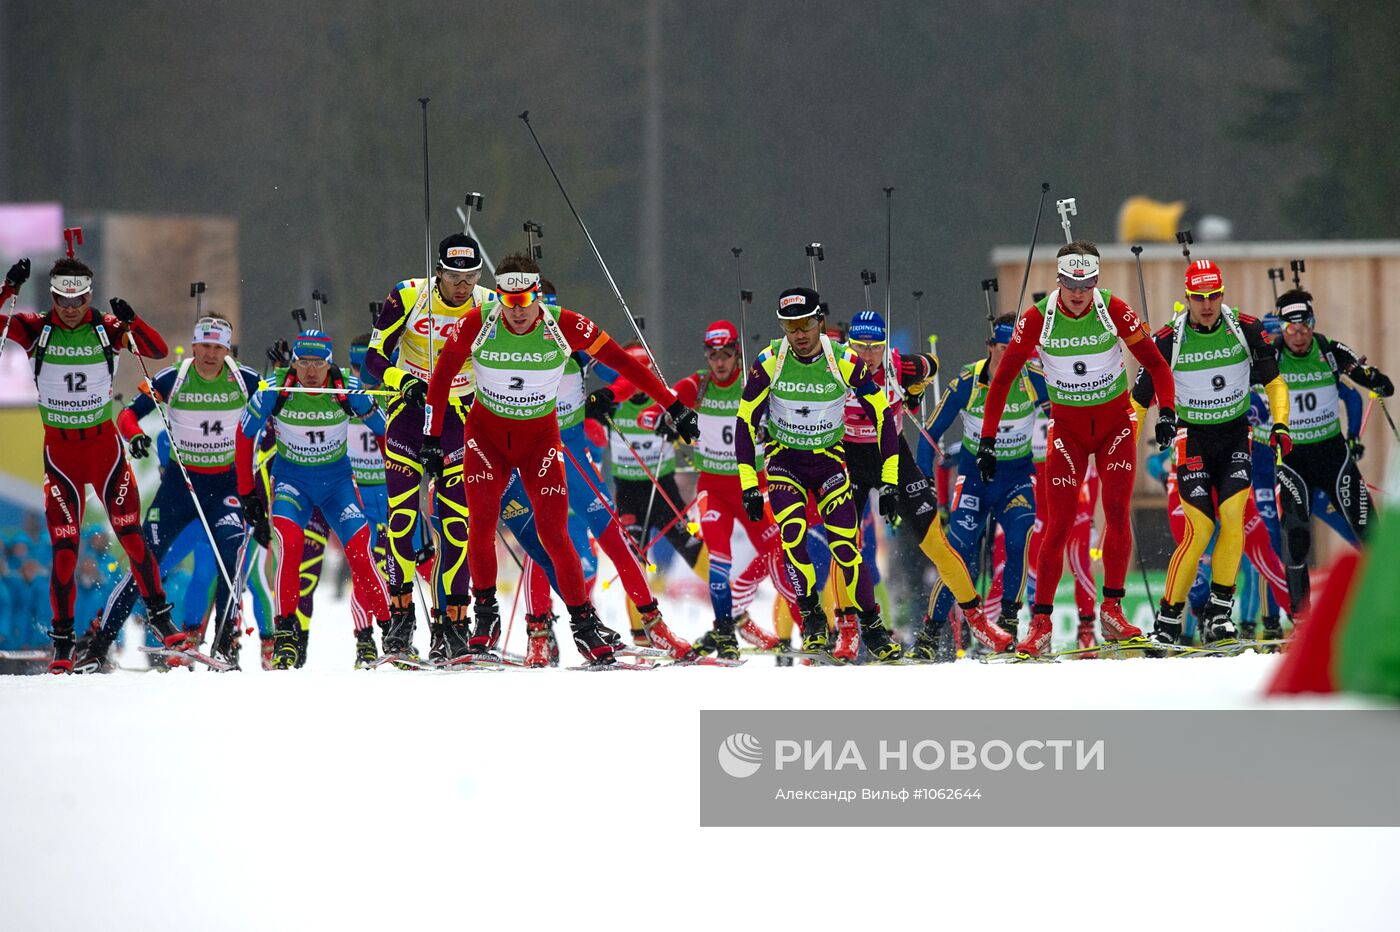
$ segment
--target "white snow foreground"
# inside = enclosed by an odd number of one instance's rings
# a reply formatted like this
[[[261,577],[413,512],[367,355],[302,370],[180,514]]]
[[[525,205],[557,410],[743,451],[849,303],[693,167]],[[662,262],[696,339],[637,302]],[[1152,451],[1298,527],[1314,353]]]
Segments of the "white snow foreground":
[[[698,829],[698,709],[1236,708],[1255,705],[1278,658],[1080,661],[1049,664],[779,669],[766,657],[738,669],[697,668],[591,674],[557,670],[449,674],[353,669],[349,618],[328,602],[313,628],[308,669],[289,672],[119,674],[82,677],[0,677],[0,929],[327,929],[457,928],[502,919],[508,928],[747,928],[764,916],[807,928],[931,927],[954,918],[1044,926],[1156,928],[1195,915],[1218,927],[1234,919],[1256,928],[1362,927],[1382,915],[1397,834],[1382,831],[754,829]],[[1206,772],[1170,804],[1189,806],[1199,792],[1213,792]],[[1218,882],[1198,883],[1208,862]],[[565,663],[576,657],[564,636]]]

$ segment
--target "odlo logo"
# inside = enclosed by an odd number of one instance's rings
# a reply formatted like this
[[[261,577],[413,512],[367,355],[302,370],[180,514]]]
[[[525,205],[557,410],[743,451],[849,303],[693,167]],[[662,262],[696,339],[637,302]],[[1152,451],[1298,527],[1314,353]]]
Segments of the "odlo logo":
[[[735,733],[726,738],[721,744],[718,750],[718,760],[721,767],[729,776],[736,778],[748,778],[761,768],[763,756],[761,743],[755,737],[746,733]]]

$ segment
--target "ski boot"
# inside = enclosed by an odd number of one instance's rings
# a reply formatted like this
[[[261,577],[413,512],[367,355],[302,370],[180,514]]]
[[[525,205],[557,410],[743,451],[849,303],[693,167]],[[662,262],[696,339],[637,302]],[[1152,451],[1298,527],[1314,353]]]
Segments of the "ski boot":
[[[842,663],[849,663],[855,659],[859,648],[860,625],[853,607],[837,610],[835,615],[836,643],[830,652],[832,658]]]
[[[494,586],[489,588],[475,590],[475,599],[473,607],[473,624],[468,644],[470,652],[476,654],[494,653],[497,649],[501,634],[501,621],[496,596],[496,590]]]
[[[736,634],[736,621],[731,618],[717,618],[711,631],[706,633],[706,637],[712,645],[719,660],[736,661],[741,659],[738,641]]]
[[[1209,600],[1201,617],[1199,626],[1201,643],[1204,647],[1220,646],[1237,641],[1239,634],[1231,617],[1233,607],[1234,587],[1228,587],[1211,584]]]
[[[430,612],[429,628],[430,640],[428,658],[429,663],[436,665],[447,662],[449,656],[446,644],[446,636],[447,622],[441,613]]]
[[[716,646],[714,639],[714,631],[710,630],[705,632],[698,638],[692,642],[692,647],[698,656],[707,656],[715,652]]]
[[[355,669],[363,669],[370,668],[378,661],[378,654],[374,640],[372,628],[367,627],[364,629],[356,632],[356,650],[354,664]]]
[[[1182,614],[1184,605],[1170,606],[1163,600],[1159,605],[1159,610],[1155,621],[1154,629],[1147,640],[1154,649],[1148,650],[1146,655],[1156,658],[1168,656],[1172,649],[1180,644],[1183,630]]]
[[[416,620],[414,607],[411,602],[402,608],[390,608],[390,618],[382,625],[382,647],[384,656],[403,656],[416,661],[419,657],[412,643]],[[412,669],[408,664],[395,664],[401,669]]]
[[[1003,653],[1009,651],[1016,643],[1015,635],[1003,630],[999,623],[994,623],[988,619],[982,607],[980,598],[976,597],[965,605],[960,605],[965,623],[965,627],[971,629],[972,636],[979,642],[994,653]]]
[[[1285,633],[1279,616],[1270,616],[1266,615],[1262,619],[1261,639],[1265,641],[1275,641],[1284,639]],[[1260,646],[1257,650],[1268,653],[1276,652],[1281,649],[1280,645],[1271,644]]]
[[[156,634],[165,648],[178,651],[191,647],[187,633],[177,628],[171,619],[171,604],[162,598],[159,602],[147,600],[146,604],[148,625]]]
[[[792,667],[794,659],[791,655],[792,647],[791,641],[779,639],[778,645],[776,649],[775,666],[780,667]]]
[[[272,664],[274,670],[288,670],[296,668],[298,664],[300,643],[300,625],[296,615],[291,615],[277,618],[275,622],[274,637],[275,647]]]
[[[1103,641],[1106,643],[1143,638],[1143,631],[1127,621],[1121,605],[1121,595],[1108,596],[1106,590],[1105,597],[1100,606],[1100,623]]]
[[[802,648],[803,652],[826,653],[829,644],[828,635],[828,619],[818,599],[814,596],[808,596],[804,601],[808,603],[799,605],[801,615],[800,622],[803,637]]]
[[[615,662],[615,645],[605,634],[608,630],[602,624],[592,603],[585,603],[581,606],[570,608],[571,617],[570,622],[576,648],[586,662],[592,665],[609,665]]]
[[[272,635],[264,637],[260,635],[260,654],[261,668],[265,671],[269,671],[273,669],[272,665],[275,645],[275,639]]]
[[[955,661],[957,657],[957,647],[951,625],[948,619],[937,621],[930,616],[925,616],[914,644],[905,651],[904,658],[920,662],[946,663]]]
[[[685,639],[673,633],[665,623],[657,603],[654,601],[648,605],[638,607],[644,630],[652,646],[666,650],[673,660],[684,660],[693,656],[694,652],[690,643]]]
[[[878,603],[873,610],[868,612],[858,612],[860,634],[869,656],[868,663],[896,663],[902,658],[903,650],[902,645],[891,637],[880,616]]]
[[[1250,642],[1255,641],[1258,636],[1256,622],[1243,620],[1238,624],[1239,636],[1241,640]]]
[[[1086,614],[1080,613],[1076,637],[1076,646],[1083,652],[1077,655],[1082,659],[1093,659],[1098,657],[1098,653],[1092,649],[1100,646],[1095,629],[1095,614]]]
[[[228,664],[227,671],[239,671],[240,639],[238,625],[238,619],[228,619],[221,629],[216,629],[215,641],[211,647],[211,658]]]
[[[476,652],[472,645],[472,632],[466,616],[466,605],[461,605],[459,617],[453,619],[452,614],[453,606],[449,606],[449,613],[442,623],[442,659],[437,663],[451,663]],[[497,641],[499,638],[499,622],[497,622]]]
[[[89,635],[83,639],[79,639],[77,657],[72,669],[74,673],[86,674],[109,673],[113,668],[108,656],[116,631],[108,634],[100,624],[95,626]]]
[[[1041,657],[1050,649],[1053,630],[1053,625],[1049,611],[1040,611],[1041,606],[1037,605],[1032,615],[1027,636],[1020,642],[1015,645],[1016,653],[1035,657]]]
[[[559,661],[558,645],[553,632],[554,617],[550,614],[526,616],[527,647],[523,665],[530,668],[539,668],[557,666]]]
[[[750,616],[746,610],[735,619],[735,626],[740,638],[749,644],[761,650],[771,651],[777,648],[779,641],[776,635],[770,633],[757,624]]]
[[[296,621],[296,628],[298,653],[295,665],[295,669],[300,669],[304,666],[308,656],[309,634],[309,625],[304,627],[299,616]]]
[[[76,645],[74,634],[74,622],[70,619],[55,619],[52,626],[51,637],[53,644],[53,656],[48,667],[49,673],[61,675],[73,673],[73,657]]]
[[[995,622],[996,626],[1014,640],[1019,636],[1019,618],[1020,604],[1009,604],[1003,603]]]

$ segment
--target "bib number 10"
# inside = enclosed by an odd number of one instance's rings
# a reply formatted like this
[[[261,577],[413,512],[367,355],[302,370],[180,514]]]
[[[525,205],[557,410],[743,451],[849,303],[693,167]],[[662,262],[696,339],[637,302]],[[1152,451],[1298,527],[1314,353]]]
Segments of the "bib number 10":
[[[1299,409],[1305,411],[1315,411],[1317,407],[1317,396],[1312,392],[1305,392],[1298,394],[1296,402]]]

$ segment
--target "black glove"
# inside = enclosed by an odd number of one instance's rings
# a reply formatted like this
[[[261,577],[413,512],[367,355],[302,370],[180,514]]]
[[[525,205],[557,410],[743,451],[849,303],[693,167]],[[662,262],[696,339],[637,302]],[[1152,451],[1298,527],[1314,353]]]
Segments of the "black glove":
[[[114,297],[109,302],[113,315],[124,325],[129,325],[136,320],[136,313],[129,303],[123,299]]]
[[[440,481],[444,473],[444,457],[440,437],[429,435],[424,437],[420,449],[419,459],[423,467],[424,477]],[[421,384],[421,380],[416,380]]]
[[[754,523],[760,523],[764,517],[765,509],[765,503],[764,494],[758,487],[746,489],[742,492],[742,501],[745,512],[750,521]]]
[[[976,456],[976,461],[981,477],[986,484],[993,481],[996,472],[997,462],[995,455],[991,447],[991,442],[985,439],[980,443]]]
[[[428,386],[423,380],[413,376],[404,376],[399,383],[399,391],[404,401],[421,407],[426,406]]]
[[[284,339],[279,339],[266,350],[267,357],[274,367],[285,367],[291,365],[291,353],[289,343]]]
[[[29,277],[31,268],[31,264],[29,258],[23,258],[12,265],[5,277],[5,281],[13,286],[16,291],[26,282]]]
[[[252,531],[255,541],[265,547],[269,547],[271,537],[269,520],[265,505],[261,498],[255,492],[239,496],[245,520]]]
[[[1359,437],[1353,437],[1346,440],[1352,459],[1359,462],[1365,454],[1365,447],[1361,442]]]
[[[137,460],[143,459],[149,455],[151,444],[151,438],[144,433],[140,433],[130,439],[128,443],[130,457]]]
[[[611,389],[604,387],[589,394],[585,403],[585,417],[600,422],[605,422],[613,416],[618,406],[615,396]]]
[[[692,444],[699,438],[700,432],[697,413],[678,400],[666,409],[666,413],[673,423],[675,431],[684,442]]]
[[[1388,398],[1394,394],[1394,386],[1391,380],[1382,373],[1373,368],[1371,369],[1372,379],[1371,390],[1381,397]]]
[[[901,518],[899,512],[899,499],[900,491],[898,486],[884,483],[879,490],[879,510],[880,514],[890,526],[895,527],[901,523]]]
[[[1173,408],[1169,407],[1161,407],[1159,411],[1159,415],[1155,429],[1155,439],[1159,446],[1159,450],[1164,451],[1170,448],[1174,442],[1178,429],[1177,417]]]

